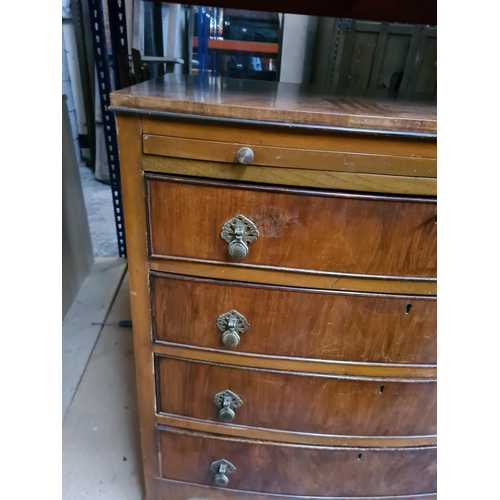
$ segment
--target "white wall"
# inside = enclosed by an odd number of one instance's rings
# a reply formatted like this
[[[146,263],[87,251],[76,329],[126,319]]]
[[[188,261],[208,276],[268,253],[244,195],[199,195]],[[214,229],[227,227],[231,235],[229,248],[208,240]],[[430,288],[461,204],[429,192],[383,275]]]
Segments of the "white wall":
[[[165,57],[173,59],[174,58],[180,58],[185,60],[185,64],[187,64],[187,56],[184,52],[184,39],[183,41],[185,26],[185,9],[184,5],[168,3],[162,3],[163,24],[164,50]],[[174,65],[174,73],[182,73],[182,65]]]
[[[282,53],[280,74],[280,82],[295,83],[308,83],[311,70],[312,60],[317,23],[317,17],[292,14],[285,14],[284,19]]]
[[[62,37],[62,94],[67,95],[67,101],[66,101],[69,113],[69,117],[71,128],[71,134],[77,155],[79,155],[78,133],[77,118],[70,75],[68,61],[67,52],[64,35]]]
[[[71,15],[71,0],[62,0],[62,40],[63,60],[62,64],[63,74],[63,93],[68,96],[68,105],[74,138],[77,139],[79,134],[84,135],[88,134],[86,119],[82,88],[75,33],[73,22]],[[79,147],[78,142],[76,142],[76,147],[77,157],[79,161],[82,159],[82,152]],[[83,156],[90,156],[89,150],[83,150]]]

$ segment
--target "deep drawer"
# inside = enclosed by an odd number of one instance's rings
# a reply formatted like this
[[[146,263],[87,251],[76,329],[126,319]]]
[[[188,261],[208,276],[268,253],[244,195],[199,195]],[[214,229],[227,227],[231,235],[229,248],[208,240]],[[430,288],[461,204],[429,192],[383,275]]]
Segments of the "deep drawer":
[[[407,382],[338,378],[326,376],[295,374],[284,372],[227,366],[160,356],[157,358],[158,406],[160,413],[214,422],[225,421],[234,424],[267,429],[320,434],[352,436],[427,436],[436,434],[436,383],[431,381]],[[234,414],[231,421],[222,401],[223,394],[228,389],[242,401],[242,406],[234,404],[237,400],[231,400],[229,405]],[[220,399],[214,401],[216,394]]]
[[[154,274],[151,278],[152,301],[155,337],[156,341],[246,353],[326,360],[385,363],[436,364],[436,300],[429,298],[334,292],[326,290],[297,289],[170,275]],[[233,335],[227,321],[234,316],[238,322]]]
[[[228,480],[226,487],[235,490],[291,495],[336,496],[357,497],[405,495],[432,493],[436,490],[436,448],[396,449],[365,449],[314,447],[274,444],[219,437],[164,428],[159,428],[159,437],[163,478],[204,485],[216,486],[217,463],[211,471],[211,464],[224,458],[237,469],[225,475]]]
[[[386,277],[436,278],[436,204],[428,200],[377,196],[348,195],[336,192],[299,190],[275,187],[269,188],[226,182],[204,181],[166,176],[148,176],[150,253],[156,257],[167,257],[276,268]],[[243,242],[247,242],[248,254],[242,258],[231,257],[229,250],[241,257],[244,251],[236,233],[238,224],[232,219],[241,214],[253,223],[259,235],[252,243],[246,238],[256,234],[244,219]],[[222,227],[227,223],[227,232]]]

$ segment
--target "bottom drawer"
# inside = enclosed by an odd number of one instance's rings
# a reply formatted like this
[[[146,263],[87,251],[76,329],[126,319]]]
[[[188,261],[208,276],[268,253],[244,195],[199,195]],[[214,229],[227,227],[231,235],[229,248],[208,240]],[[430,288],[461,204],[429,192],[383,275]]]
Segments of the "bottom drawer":
[[[286,445],[222,437],[161,427],[159,434],[163,478],[203,485],[217,486],[215,478],[217,471],[211,471],[211,463],[224,459],[236,467],[234,472],[224,474],[228,480],[226,487],[235,490],[287,495],[320,496],[389,496],[427,494],[436,492],[436,447],[394,449],[317,447],[313,446]],[[224,478],[218,477],[223,482]]]

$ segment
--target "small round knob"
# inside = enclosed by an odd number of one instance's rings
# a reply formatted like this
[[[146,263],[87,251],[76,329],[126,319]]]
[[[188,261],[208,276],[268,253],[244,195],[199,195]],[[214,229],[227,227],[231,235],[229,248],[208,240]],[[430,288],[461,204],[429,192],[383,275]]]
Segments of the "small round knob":
[[[220,486],[225,486],[227,485],[229,481],[228,477],[224,474],[220,474],[220,473],[215,475],[215,483]]]
[[[235,416],[235,412],[229,407],[224,407],[220,409],[219,414],[219,419],[224,422],[229,422],[233,420]]]
[[[254,154],[252,150],[247,147],[243,147],[238,150],[237,155],[237,159],[240,164],[246,165],[250,164],[253,160],[254,158]]]
[[[228,249],[229,254],[232,258],[240,260],[246,257],[248,253],[248,246],[242,241],[235,240],[229,244]]]
[[[240,342],[240,336],[234,331],[227,331],[223,333],[222,338],[222,342],[228,347],[236,347]]]

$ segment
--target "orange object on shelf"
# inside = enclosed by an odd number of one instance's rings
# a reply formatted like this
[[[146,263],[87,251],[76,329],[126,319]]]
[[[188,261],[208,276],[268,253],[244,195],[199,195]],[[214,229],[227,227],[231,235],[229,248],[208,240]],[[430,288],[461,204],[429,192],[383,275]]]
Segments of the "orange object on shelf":
[[[232,52],[244,52],[264,54],[278,54],[278,44],[270,43],[251,42],[235,40],[230,40],[208,39],[208,48],[211,50],[218,50]],[[198,38],[193,36],[193,47],[198,48]]]

